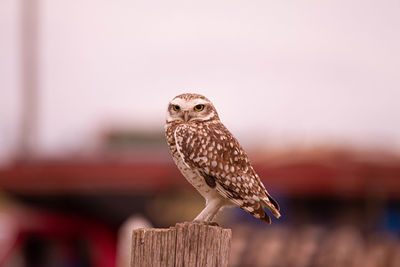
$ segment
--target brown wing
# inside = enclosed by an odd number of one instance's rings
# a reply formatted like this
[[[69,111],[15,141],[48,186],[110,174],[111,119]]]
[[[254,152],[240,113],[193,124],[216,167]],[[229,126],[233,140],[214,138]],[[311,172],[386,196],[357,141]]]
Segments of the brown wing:
[[[210,187],[215,188],[223,196],[238,206],[260,219],[270,223],[270,219],[262,207],[266,206],[276,217],[280,216],[278,203],[271,198],[252,167],[245,152],[233,135],[220,123],[211,122],[207,124],[197,125],[184,125],[178,126],[174,133],[176,143],[178,151],[185,163],[189,166],[198,170]]]

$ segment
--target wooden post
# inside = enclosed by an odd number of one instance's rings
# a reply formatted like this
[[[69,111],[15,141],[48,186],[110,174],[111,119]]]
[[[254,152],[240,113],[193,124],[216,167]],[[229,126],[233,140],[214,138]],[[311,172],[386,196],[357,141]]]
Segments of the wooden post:
[[[228,267],[229,261],[231,234],[231,229],[224,229],[220,227],[190,222],[184,223],[177,223],[175,226],[168,229],[137,229],[133,231],[132,240],[132,246],[131,267],[150,267],[155,266],[160,267],[164,267],[174,266],[179,267],[183,266],[188,267]]]

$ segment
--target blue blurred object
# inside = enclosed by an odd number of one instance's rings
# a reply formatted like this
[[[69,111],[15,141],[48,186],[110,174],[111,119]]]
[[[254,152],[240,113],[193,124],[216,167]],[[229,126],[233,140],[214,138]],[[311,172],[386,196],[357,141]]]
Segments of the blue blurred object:
[[[381,228],[380,230],[387,231],[393,233],[394,233],[399,236],[400,236],[400,204],[399,202],[395,202],[393,203],[389,203],[384,211],[385,213],[383,217]]]

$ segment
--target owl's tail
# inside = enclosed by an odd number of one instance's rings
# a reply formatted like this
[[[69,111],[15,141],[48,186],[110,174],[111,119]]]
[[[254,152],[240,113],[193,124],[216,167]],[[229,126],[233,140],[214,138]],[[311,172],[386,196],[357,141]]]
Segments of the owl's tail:
[[[279,218],[281,215],[279,211],[280,209],[279,205],[275,199],[273,199],[267,192],[267,196],[268,197],[261,199],[261,201],[265,207],[267,207],[276,218]]]

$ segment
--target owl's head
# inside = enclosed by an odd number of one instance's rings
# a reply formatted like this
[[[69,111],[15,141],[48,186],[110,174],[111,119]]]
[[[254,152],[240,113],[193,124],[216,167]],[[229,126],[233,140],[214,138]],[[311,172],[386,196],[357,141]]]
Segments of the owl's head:
[[[194,94],[186,93],[177,96],[171,100],[168,106],[166,122],[172,122],[172,121],[188,123],[186,122],[202,122],[214,120],[219,119],[217,111],[213,105],[210,100],[203,96],[198,94]]]

